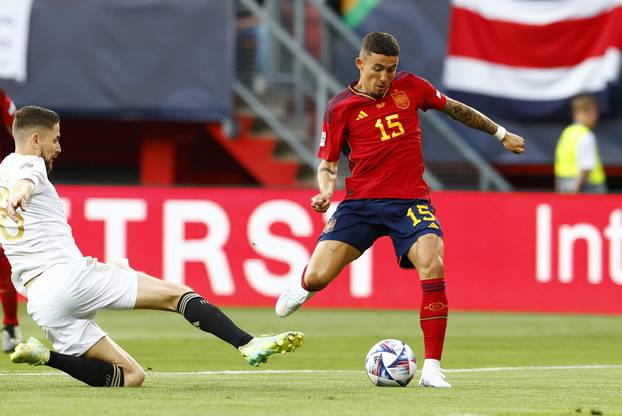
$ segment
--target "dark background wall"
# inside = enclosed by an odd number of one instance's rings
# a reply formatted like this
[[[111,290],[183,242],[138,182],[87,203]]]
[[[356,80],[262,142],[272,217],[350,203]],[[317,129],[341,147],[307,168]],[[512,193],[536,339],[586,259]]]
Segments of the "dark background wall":
[[[34,103],[56,109],[66,115],[91,115],[126,118],[151,118],[215,120],[230,115],[232,108],[231,87],[234,51],[233,2],[220,0],[35,0],[32,9],[28,55],[28,79],[23,85],[0,79],[0,87],[4,88],[19,105]]]

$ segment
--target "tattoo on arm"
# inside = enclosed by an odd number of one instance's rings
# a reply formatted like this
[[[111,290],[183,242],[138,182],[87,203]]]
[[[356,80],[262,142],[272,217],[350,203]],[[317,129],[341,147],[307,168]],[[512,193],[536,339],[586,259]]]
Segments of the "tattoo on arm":
[[[335,175],[336,173],[336,171],[334,171],[326,167],[323,167],[319,169],[319,172],[327,172],[332,175]]]
[[[447,102],[445,107],[443,110],[447,115],[455,120],[459,121],[469,127],[477,129],[492,135],[497,131],[497,125],[485,115],[465,104],[447,97]]]

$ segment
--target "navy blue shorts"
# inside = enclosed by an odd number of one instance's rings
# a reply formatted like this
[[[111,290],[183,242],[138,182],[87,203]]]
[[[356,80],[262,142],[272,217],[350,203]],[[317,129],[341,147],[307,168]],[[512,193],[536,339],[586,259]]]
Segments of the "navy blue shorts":
[[[387,236],[391,237],[399,265],[403,268],[415,268],[407,257],[408,252],[417,239],[423,235],[431,233],[443,237],[441,226],[435,214],[434,208],[427,200],[419,199],[363,199],[359,200],[346,200],[340,203],[317,241],[334,240],[341,241],[350,245],[363,252],[369,248],[378,237]]]

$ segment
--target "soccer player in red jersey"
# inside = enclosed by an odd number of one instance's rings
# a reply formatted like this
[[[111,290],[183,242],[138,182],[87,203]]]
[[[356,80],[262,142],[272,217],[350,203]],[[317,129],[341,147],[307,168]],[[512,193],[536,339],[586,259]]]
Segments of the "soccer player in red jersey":
[[[346,265],[356,259],[381,236],[391,236],[400,267],[417,269],[422,284],[423,296],[420,311],[420,323],[424,335],[425,359],[419,386],[451,387],[442,373],[440,366],[448,313],[443,262],[443,233],[430,200],[428,184],[423,179],[424,168],[420,125],[417,110],[437,110],[466,125],[495,136],[507,150],[519,154],[524,151],[524,139],[506,130],[476,110],[444,95],[426,80],[408,72],[396,72],[399,59],[399,44],[392,35],[373,31],[364,37],[356,65],[360,72],[360,78],[330,100],[327,107],[318,156],[321,160],[318,170],[319,193],[311,199],[312,209],[322,213],[328,210],[336,186],[338,163],[342,151],[349,159],[351,176],[346,179],[346,198],[339,205],[323,232],[299,283],[288,289],[280,296],[275,307],[277,315],[284,317],[294,312],[307,300],[330,283]]]
[[[15,289],[11,282],[11,267],[1,248],[0,251],[0,301],[2,304],[3,312],[2,347],[4,352],[11,352],[22,340],[17,317],[17,294]],[[15,110],[15,106],[7,94],[0,88],[0,116],[2,123],[10,134]]]

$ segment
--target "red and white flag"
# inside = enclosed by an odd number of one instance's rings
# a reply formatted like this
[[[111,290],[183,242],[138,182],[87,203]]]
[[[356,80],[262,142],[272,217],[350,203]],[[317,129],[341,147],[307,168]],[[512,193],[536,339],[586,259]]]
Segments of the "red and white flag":
[[[488,101],[488,107],[516,112],[520,115],[547,115],[566,105],[569,98],[580,93],[602,94],[620,78],[622,39],[622,0],[452,0],[452,13],[443,81],[447,90],[469,96],[476,101]]]

